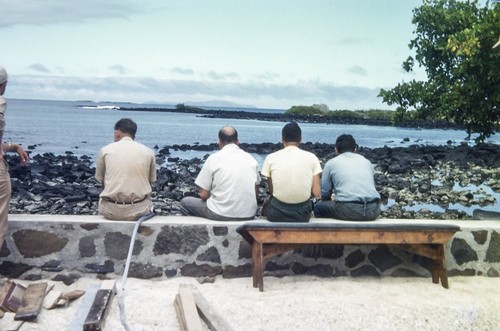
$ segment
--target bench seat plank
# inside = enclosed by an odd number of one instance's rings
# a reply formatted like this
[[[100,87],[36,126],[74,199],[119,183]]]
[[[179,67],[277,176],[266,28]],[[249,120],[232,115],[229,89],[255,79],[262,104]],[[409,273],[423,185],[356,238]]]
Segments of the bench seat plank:
[[[273,256],[298,248],[303,245],[314,244],[375,244],[402,245],[402,248],[432,259],[432,263],[430,269],[433,282],[438,284],[441,280],[442,287],[448,288],[448,283],[444,260],[444,244],[449,241],[460,228],[456,225],[440,224],[421,224],[417,223],[401,224],[392,224],[373,222],[365,223],[345,222],[297,223],[285,223],[257,222],[253,221],[244,224],[237,228],[237,232],[252,246],[252,265],[253,285],[263,292],[263,276],[265,260]]]

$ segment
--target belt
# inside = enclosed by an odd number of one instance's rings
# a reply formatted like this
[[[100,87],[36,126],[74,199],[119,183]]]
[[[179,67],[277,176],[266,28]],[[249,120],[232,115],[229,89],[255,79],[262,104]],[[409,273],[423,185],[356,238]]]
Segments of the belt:
[[[102,199],[105,201],[116,204],[127,205],[132,205],[143,201],[148,197],[145,197],[139,200],[127,202],[127,201],[122,202],[118,201],[116,201],[108,197],[103,197]]]
[[[352,201],[338,201],[335,203],[342,203],[359,204],[366,204],[379,203],[380,201],[379,197],[374,199],[365,201],[360,200]]]

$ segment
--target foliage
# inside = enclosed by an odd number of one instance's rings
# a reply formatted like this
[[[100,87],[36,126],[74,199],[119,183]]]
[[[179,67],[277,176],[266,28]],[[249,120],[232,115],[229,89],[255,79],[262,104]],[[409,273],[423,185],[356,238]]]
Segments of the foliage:
[[[330,111],[327,115],[332,117],[343,118],[358,118],[362,117],[359,113],[358,111],[342,110],[332,110],[334,111]]]
[[[500,113],[499,107],[500,99],[500,48],[492,49],[499,37],[500,17],[500,3],[496,2],[491,8],[488,2],[485,7],[479,8],[477,0],[468,1],[450,0],[423,0],[422,6],[415,9],[412,23],[416,25],[416,38],[410,41],[409,48],[415,50],[415,57],[410,56],[403,64],[403,68],[408,72],[412,71],[415,63],[424,68],[427,75],[427,81],[417,81],[403,82],[389,90],[382,89],[379,95],[385,103],[397,105],[395,121],[407,120],[411,111],[413,118],[429,120],[446,120],[463,127],[469,135],[477,132],[476,142],[480,142],[499,131]]]
[[[319,105],[307,106],[300,105],[298,106],[293,106],[289,109],[287,110],[286,114],[305,115],[324,115],[328,111],[328,107],[326,107],[326,105],[318,106]],[[325,110],[323,106],[325,106],[326,110]]]
[[[181,103],[180,103],[176,105],[176,109],[188,112],[204,112],[204,109],[190,106],[186,106],[185,104]]]
[[[326,116],[334,118],[352,118],[359,119],[378,120],[382,120],[389,121],[393,122],[395,112],[391,110],[382,110],[378,109],[362,110],[328,110],[328,106],[324,105],[323,104],[320,110],[317,106],[319,105],[314,105],[312,106],[294,106],[289,109],[285,114],[302,115],[317,115]]]
[[[327,116],[335,117],[340,118],[357,118],[375,120],[385,120],[392,121],[395,113],[394,111],[388,110],[371,109],[369,110],[357,110],[353,111],[349,110],[335,110],[327,112]]]

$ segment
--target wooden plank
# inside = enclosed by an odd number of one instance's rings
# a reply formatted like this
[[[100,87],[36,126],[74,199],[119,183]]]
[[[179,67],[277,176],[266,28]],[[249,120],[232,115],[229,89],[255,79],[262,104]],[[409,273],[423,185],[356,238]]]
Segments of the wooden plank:
[[[0,310],[5,311],[10,311],[6,304],[7,304],[9,298],[14,286],[15,286],[15,283],[8,279],[3,285],[1,289],[0,290]]]
[[[405,232],[400,230],[396,231],[371,229],[367,230],[345,229],[347,230],[336,229],[330,230],[324,229],[320,230],[314,229],[315,230],[303,229],[299,230],[295,229],[288,230],[283,228],[278,230],[274,229],[254,229],[248,230],[249,234],[257,241],[263,243],[304,244],[420,244],[445,243],[450,240],[456,231],[409,231]]]
[[[273,244],[268,246],[264,245],[263,250],[263,258],[265,259],[293,250],[300,248],[304,246],[304,244]]]
[[[201,321],[196,306],[192,292],[190,288],[183,286],[179,286],[179,292],[176,296],[175,301],[177,316],[180,324],[183,331],[201,331],[202,329]]]
[[[87,315],[91,307],[96,294],[100,287],[100,284],[96,283],[86,288],[85,294],[82,299],[78,307],[74,317],[71,322],[68,326],[66,331],[82,331],[84,322]]]
[[[403,249],[414,253],[418,255],[419,255],[433,259],[438,259],[442,257],[439,255],[437,245],[427,245],[423,244],[419,245],[413,244],[411,245],[402,245]]]
[[[21,304],[23,295],[24,295],[26,288],[23,286],[11,280],[7,280],[4,284],[0,293],[0,309],[1,309],[7,312],[16,312]]]
[[[62,293],[63,292],[57,291],[52,291],[46,295],[43,302],[43,308],[49,310],[55,308],[61,297]]]
[[[48,284],[45,282],[42,283],[30,284],[26,290],[22,299],[21,305],[17,311],[14,319],[19,320],[30,321],[36,319],[42,306],[43,300],[45,296]]]
[[[234,330],[225,320],[209,303],[206,299],[196,287],[190,286],[198,312],[200,316],[207,325],[211,331],[230,331]]]
[[[182,305],[180,302],[180,298],[179,294],[176,294],[174,301],[174,306],[179,324],[181,331],[187,331],[187,326],[185,322],[185,317],[183,313],[182,306]]]
[[[106,316],[109,310],[109,307],[115,293],[115,281],[113,280],[111,281],[104,281],[100,288],[96,294],[92,305],[83,325],[83,330],[88,331],[101,331],[104,326]]]

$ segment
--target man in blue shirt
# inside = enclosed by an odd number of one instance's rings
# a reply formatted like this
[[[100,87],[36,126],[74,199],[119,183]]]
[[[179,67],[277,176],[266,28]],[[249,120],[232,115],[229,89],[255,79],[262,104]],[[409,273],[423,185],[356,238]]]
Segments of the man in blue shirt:
[[[380,195],[375,188],[374,173],[374,166],[366,158],[356,153],[357,149],[357,145],[355,140],[352,135],[344,134],[337,137],[335,148],[336,156],[327,162],[324,167],[321,182],[321,200],[316,203],[314,210],[315,217],[326,217],[344,220],[361,221],[370,221],[375,219],[381,214],[380,205]],[[335,196],[335,201],[332,200],[332,192]]]

